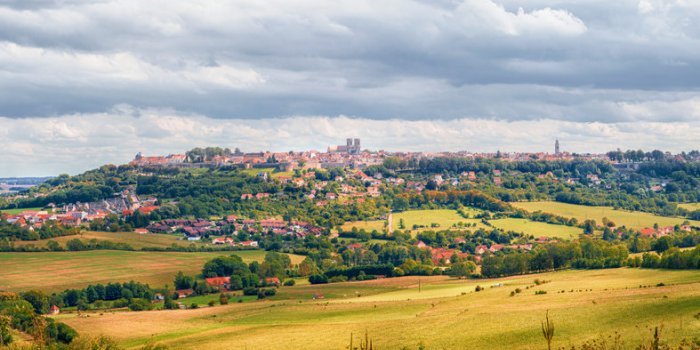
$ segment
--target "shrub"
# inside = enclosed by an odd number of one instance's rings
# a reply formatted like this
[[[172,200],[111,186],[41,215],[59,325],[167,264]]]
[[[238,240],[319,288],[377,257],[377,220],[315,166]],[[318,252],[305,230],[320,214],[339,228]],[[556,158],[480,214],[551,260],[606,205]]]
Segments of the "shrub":
[[[539,295],[546,294],[548,293],[545,291],[539,290],[535,292],[535,295]]]
[[[208,303],[208,306],[212,307],[215,306],[215,302],[214,300],[210,300]]]
[[[309,282],[312,284],[323,284],[328,283],[328,279],[325,275],[321,274],[317,274],[315,275],[311,275],[309,278]]]
[[[294,286],[295,284],[295,280],[293,279],[289,279],[284,282],[284,286]]]
[[[484,288],[479,285],[478,284],[475,288],[475,291],[478,292],[483,290]]]

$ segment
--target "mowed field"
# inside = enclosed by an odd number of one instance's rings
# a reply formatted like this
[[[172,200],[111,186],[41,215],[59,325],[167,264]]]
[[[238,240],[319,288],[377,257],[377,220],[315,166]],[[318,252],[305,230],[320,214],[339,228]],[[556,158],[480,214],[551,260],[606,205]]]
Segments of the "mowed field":
[[[679,207],[686,209],[690,211],[700,210],[700,203],[684,203],[682,204],[678,204]]]
[[[73,239],[89,240],[94,239],[101,241],[110,241],[118,243],[125,243],[136,249],[147,247],[166,248],[174,245],[186,247],[191,245],[200,246],[204,245],[203,243],[187,241],[179,239],[182,235],[155,234],[139,234],[132,232],[105,232],[87,231],[76,235],[57,237],[49,239],[33,241],[14,241],[13,244],[17,246],[33,245],[39,247],[45,247],[50,239],[57,242],[64,247],[66,242]]]
[[[493,225],[493,226],[506,231],[511,231],[528,234],[537,238],[543,236],[554,238],[569,239],[577,238],[584,231],[580,228],[562,225],[558,225],[541,222],[536,222],[525,219],[515,218],[507,218],[488,221]]]
[[[663,326],[662,338],[673,344],[700,334],[700,321],[696,316],[700,310],[700,271],[670,271],[621,268],[617,269],[584,271],[574,270],[487,280],[454,280],[442,276],[421,278],[419,292],[418,277],[412,277],[312,286],[282,287],[274,300],[186,310],[105,313],[79,316],[68,314],[58,316],[82,334],[111,336],[125,346],[133,348],[153,340],[175,349],[347,349],[350,334],[361,335],[367,330],[375,346],[381,349],[416,349],[422,343],[426,349],[541,349],[547,347],[541,336],[540,323],[548,310],[556,330],[552,348],[565,347],[618,332],[630,348],[644,340],[648,342],[651,338],[650,327]],[[310,300],[312,292],[326,295],[325,300]],[[509,294],[518,287],[523,291],[513,297]],[[534,285],[535,278],[549,282],[541,285]],[[486,288],[480,292],[474,292],[476,284]],[[547,294],[536,295],[534,291],[543,291]]]
[[[386,221],[382,220],[369,220],[367,221],[359,221],[347,222],[342,225],[341,228],[344,231],[351,231],[353,227],[357,228],[358,230],[363,229],[368,232],[375,230],[379,232],[384,232],[385,230],[384,226]]]
[[[456,210],[444,209],[436,209],[434,210],[411,210],[393,214],[392,225],[392,231],[399,229],[400,222],[403,219],[405,229],[414,231],[427,230],[443,230],[452,228],[452,224],[463,223],[476,224],[478,228],[485,228],[480,219],[466,219],[459,214]],[[425,228],[413,230],[413,225],[423,225]],[[436,228],[429,227],[434,223],[440,226]],[[471,218],[476,211],[470,211]]]
[[[91,283],[125,282],[132,280],[149,284],[154,287],[161,287],[166,284],[171,284],[176,273],[182,271],[187,274],[195,274],[200,272],[205,262],[215,257],[233,254],[240,255],[245,262],[260,261],[264,259],[265,252],[261,250],[226,252],[207,252],[203,253],[177,252],[152,252],[97,250],[93,251],[67,252],[15,253],[0,253],[0,290],[21,291],[37,289],[49,292],[60,291],[70,288],[83,287]],[[290,255],[294,264],[303,261],[303,256]]]
[[[557,215],[569,218],[575,218],[581,221],[589,219],[593,219],[600,223],[605,216],[619,226],[625,226],[629,228],[637,229],[650,228],[657,222],[660,226],[672,226],[683,223],[686,219],[660,216],[648,213],[617,210],[610,207],[590,206],[577,205],[550,201],[542,201],[538,202],[517,202],[509,203],[515,207],[523,209],[530,212],[540,211]],[[693,226],[700,226],[700,221],[690,221]]]

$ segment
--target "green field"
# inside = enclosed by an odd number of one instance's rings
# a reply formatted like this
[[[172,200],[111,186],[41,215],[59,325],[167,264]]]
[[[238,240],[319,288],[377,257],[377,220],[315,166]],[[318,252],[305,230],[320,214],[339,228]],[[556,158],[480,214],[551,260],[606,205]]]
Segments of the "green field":
[[[682,204],[678,204],[678,206],[687,210],[692,211],[700,210],[700,203],[684,203]]]
[[[507,218],[503,219],[493,220],[489,221],[493,226],[506,231],[511,231],[523,233],[534,236],[535,238],[543,236],[554,238],[569,239],[577,238],[579,234],[584,233],[581,228],[562,225],[558,225],[541,222],[536,222],[525,219],[513,218]]]
[[[79,317],[74,314],[60,316],[62,321],[77,329],[81,334],[110,336],[126,347],[137,347],[153,339],[174,349],[347,349],[351,332],[359,336],[368,330],[375,347],[382,349],[416,349],[422,342],[426,349],[542,349],[547,347],[541,336],[540,324],[547,310],[556,327],[553,348],[568,347],[585,341],[619,333],[629,347],[651,339],[650,327],[663,326],[662,338],[676,345],[681,339],[700,335],[700,320],[695,316],[700,310],[700,271],[669,271],[620,268],[605,270],[573,270],[488,280],[455,280],[441,276],[421,278],[419,292],[418,277],[412,277],[322,285],[310,285],[281,288],[276,300],[244,303],[190,310],[108,313]],[[324,294],[325,300],[311,300],[311,294]],[[537,287],[533,282],[535,278],[550,281]],[[509,294],[517,287],[523,291],[513,297]],[[475,285],[486,287],[482,292],[474,292]],[[546,291],[545,295],[536,295],[534,291]],[[666,286],[655,286],[662,281]]]
[[[539,202],[515,202],[510,204],[514,206],[531,212],[540,211],[557,215],[569,218],[575,218],[581,221],[589,219],[593,219],[601,224],[603,217],[606,217],[618,226],[624,226],[635,229],[641,229],[654,226],[655,222],[662,226],[671,226],[684,223],[685,219],[681,218],[665,217],[643,212],[636,212],[617,210],[610,207],[590,206],[577,205],[557,202],[545,201]],[[690,221],[693,226],[700,226],[700,221]]]
[[[33,245],[39,247],[45,247],[48,241],[51,240],[58,242],[64,247],[66,242],[73,239],[89,240],[94,239],[101,241],[111,241],[117,243],[127,243],[135,249],[140,249],[146,247],[166,248],[174,245],[186,247],[191,245],[200,246],[204,245],[204,243],[181,240],[181,235],[155,234],[139,234],[132,232],[107,232],[87,231],[76,235],[57,237],[49,239],[33,241],[14,241],[13,244],[17,246]]]
[[[10,209],[0,209],[0,213],[5,213],[15,215],[15,214],[19,214],[25,211],[40,211],[44,209],[40,207],[35,207],[34,208],[30,208]]]
[[[464,223],[477,224],[477,227],[486,227],[482,224],[480,219],[466,219],[460,215],[456,210],[444,209],[437,209],[433,210],[412,210],[393,214],[392,225],[392,231],[399,229],[400,222],[403,218],[404,225],[406,230],[413,230],[413,225],[423,225],[427,227],[417,231],[428,229],[437,230],[442,229],[442,230],[452,228],[452,225],[460,222]],[[429,228],[434,222],[440,226],[436,228]],[[469,212],[471,218],[476,211],[465,210]]]
[[[160,287],[167,283],[171,283],[176,273],[180,271],[189,274],[199,273],[206,261],[218,256],[234,254],[241,256],[245,262],[260,261],[264,258],[265,252],[260,250],[206,253],[172,252],[149,252],[97,250],[95,251],[23,253],[0,253],[0,290],[19,291],[38,289],[46,291],[61,291],[68,288],[82,287],[92,283],[121,282],[132,280],[149,284],[155,287]],[[292,263],[299,263],[304,257],[292,254]]]

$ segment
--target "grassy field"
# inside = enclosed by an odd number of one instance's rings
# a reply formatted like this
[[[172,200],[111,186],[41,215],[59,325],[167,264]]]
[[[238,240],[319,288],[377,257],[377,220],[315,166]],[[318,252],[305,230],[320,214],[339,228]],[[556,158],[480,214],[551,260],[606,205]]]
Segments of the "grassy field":
[[[384,232],[385,228],[384,229],[385,220],[370,220],[368,221],[361,221],[347,222],[341,226],[343,231],[351,231],[353,227],[357,228],[358,230],[363,229],[368,232],[373,232],[371,231],[376,230],[379,232]]]
[[[255,176],[260,173],[265,172],[269,174],[267,175],[274,179],[284,176],[292,176],[294,172],[282,172],[278,171],[274,168],[254,168],[250,169],[247,169],[241,170],[242,172],[252,176]]]
[[[640,229],[650,227],[657,223],[661,226],[671,226],[682,223],[686,220],[682,218],[665,217],[643,212],[636,212],[617,210],[610,207],[599,207],[578,205],[547,201],[540,202],[518,202],[510,203],[514,206],[531,212],[540,211],[554,214],[565,217],[572,217],[582,221],[588,219],[593,219],[600,223],[602,222],[602,218],[606,217],[618,226],[625,226],[629,228]],[[691,221],[691,225],[700,226],[700,221]]]
[[[452,225],[460,222],[465,223],[477,224],[477,227],[484,227],[484,226],[479,219],[466,219],[460,215],[457,211],[446,209],[437,209],[435,210],[412,210],[393,214],[392,226],[392,231],[398,229],[401,220],[403,219],[405,229],[412,230],[413,225],[423,225],[427,227],[424,229],[430,229],[431,224],[436,223],[440,227],[432,229],[448,229],[452,228]]]
[[[24,253],[0,253],[0,290],[19,291],[38,289],[46,291],[59,291],[69,288],[82,287],[92,283],[137,281],[160,287],[167,283],[171,283],[176,273],[180,271],[189,274],[195,274],[199,272],[206,261],[218,256],[233,254],[240,255],[245,262],[260,261],[264,258],[265,252],[261,250],[231,252],[199,253],[175,252],[142,252],[98,250],[96,251]],[[304,257],[292,254],[292,263],[299,263]]]
[[[15,215],[15,214],[19,214],[25,211],[39,211],[44,210],[40,207],[35,207],[34,208],[30,208],[10,209],[0,209],[0,213],[5,213]]]
[[[580,228],[562,225],[558,225],[540,222],[536,222],[525,219],[511,218],[501,219],[488,221],[494,226],[506,231],[511,231],[523,233],[531,235],[537,238],[543,236],[555,238],[568,239],[577,238],[579,234],[583,233],[583,230]]]
[[[690,211],[700,210],[700,203],[684,203],[682,204],[678,204],[679,207],[686,209]]]
[[[570,271],[487,280],[453,280],[442,276],[421,278],[419,292],[417,277],[412,277],[325,285],[282,287],[275,300],[228,305],[189,310],[106,313],[79,317],[74,314],[58,316],[81,333],[93,335],[104,334],[114,338],[127,347],[136,347],[152,339],[167,345],[172,349],[223,349],[238,348],[261,349],[347,349],[350,334],[361,335],[368,330],[375,346],[381,349],[416,349],[422,342],[426,349],[541,349],[547,347],[541,336],[540,323],[548,310],[556,329],[552,348],[565,347],[618,332],[630,347],[651,338],[649,328],[663,325],[662,337],[675,345],[683,338],[700,335],[700,320],[695,316],[700,310],[700,271],[665,271],[621,268],[608,270]],[[310,295],[320,293],[326,297],[322,300],[311,300]],[[533,282],[534,278],[550,281],[537,287]],[[512,297],[509,293],[518,287],[523,291]],[[486,287],[482,292],[474,292],[476,285]],[[544,295],[536,295],[534,291],[545,291]]]
[[[87,240],[96,239],[102,241],[110,241],[118,243],[125,243],[130,245],[137,250],[146,247],[150,247],[165,248],[170,247],[174,244],[178,246],[189,246],[193,244],[197,246],[206,245],[202,243],[180,240],[181,235],[155,234],[139,234],[131,232],[105,232],[87,231],[77,235],[66,236],[43,240],[33,241],[17,241],[13,242],[15,246],[32,245],[39,247],[45,247],[49,240],[56,241],[65,247],[65,243],[70,240],[75,239]]]

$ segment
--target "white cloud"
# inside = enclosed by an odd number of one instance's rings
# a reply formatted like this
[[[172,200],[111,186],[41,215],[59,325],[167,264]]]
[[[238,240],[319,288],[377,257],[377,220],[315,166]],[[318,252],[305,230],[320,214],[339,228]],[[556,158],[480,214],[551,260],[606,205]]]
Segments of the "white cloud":
[[[653,122],[602,123],[598,122],[571,122],[547,119],[524,121],[511,121],[484,119],[423,120],[411,121],[394,119],[380,120],[342,116],[294,116],[283,118],[253,120],[208,118],[204,116],[180,113],[171,110],[139,109],[121,106],[105,113],[64,115],[59,117],[14,119],[0,117],[0,125],[4,126],[8,136],[0,139],[0,149],[6,150],[0,161],[0,176],[31,175],[53,175],[64,172],[75,173],[108,163],[119,164],[127,163],[138,152],[149,154],[165,154],[183,152],[193,147],[208,146],[239,147],[246,151],[270,150],[275,151],[324,150],[329,145],[343,142],[345,137],[360,137],[364,146],[371,149],[418,151],[464,150],[481,152],[504,151],[550,151],[554,138],[559,138],[565,150],[579,152],[603,152],[618,148],[650,149],[650,147],[673,151],[686,150],[697,146],[700,141],[700,120],[673,124]]]

